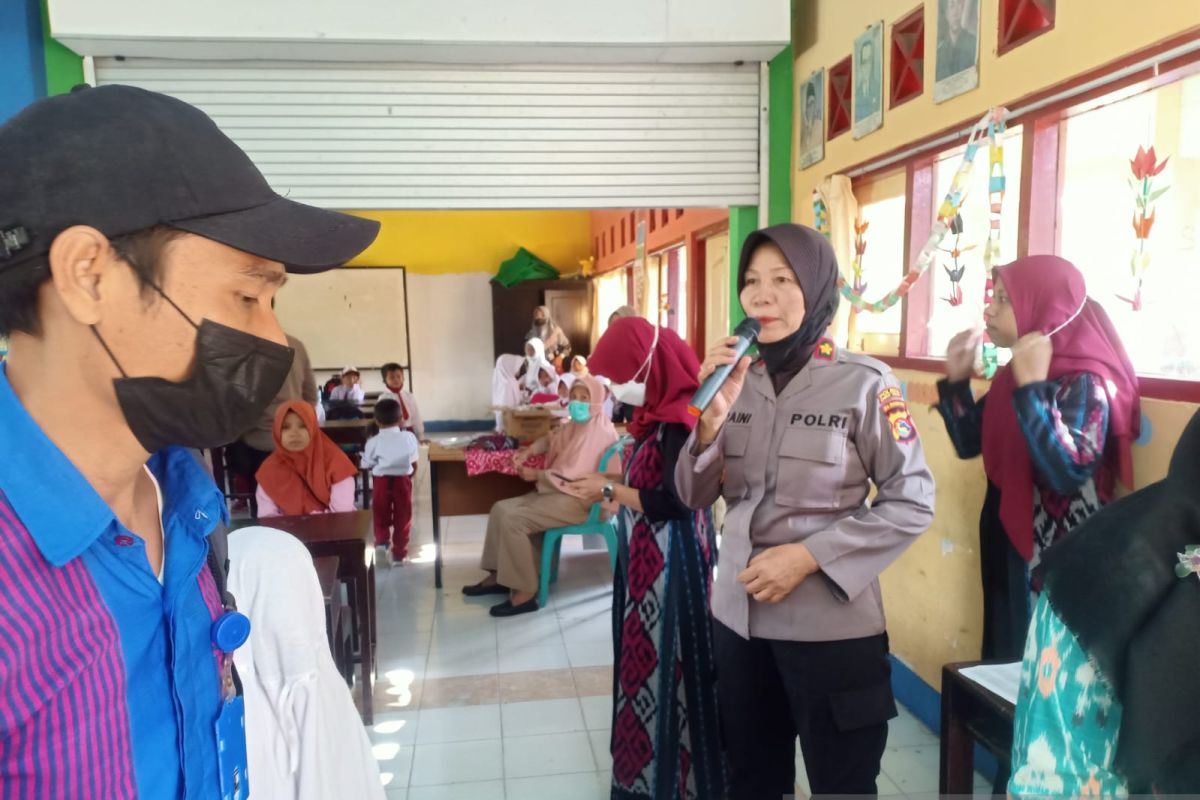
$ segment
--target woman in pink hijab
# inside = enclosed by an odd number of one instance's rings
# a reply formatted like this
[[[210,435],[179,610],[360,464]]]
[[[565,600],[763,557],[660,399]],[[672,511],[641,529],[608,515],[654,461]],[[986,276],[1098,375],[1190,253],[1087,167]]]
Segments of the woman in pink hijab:
[[[1040,588],[1029,579],[1043,552],[1113,498],[1115,478],[1132,487],[1131,446],[1139,435],[1141,414],[1136,373],[1102,306],[1088,298],[1083,275],[1069,262],[1053,255],[1025,257],[995,271],[995,292],[985,312],[986,329],[994,344],[1012,349],[1012,361],[997,374],[987,395],[976,401],[969,384],[980,332],[966,331],[952,339],[947,354],[947,378],[939,383],[939,409],[960,458],[982,455],[989,485],[981,517],[980,553],[984,593],[983,659],[1019,660],[1023,653],[1033,596]]]
[[[569,394],[568,421],[532,446],[517,452],[513,458],[521,476],[535,484],[535,492],[496,503],[490,511],[481,565],[489,573],[481,582],[462,588],[465,596],[500,594],[509,595],[508,599],[490,610],[491,616],[506,617],[538,610],[537,595],[543,535],[547,529],[583,523],[589,515],[591,503],[567,493],[568,481],[595,474],[602,454],[619,439],[616,430],[603,412],[606,388],[595,378],[586,376],[573,383]],[[544,469],[534,469],[524,466],[529,456],[546,453]],[[619,475],[620,461],[615,457],[607,467]]]

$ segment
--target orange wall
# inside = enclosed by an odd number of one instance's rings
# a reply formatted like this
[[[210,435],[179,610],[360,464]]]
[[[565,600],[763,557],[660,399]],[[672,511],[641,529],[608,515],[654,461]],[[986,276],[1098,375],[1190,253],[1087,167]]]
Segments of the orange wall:
[[[595,259],[595,272],[600,273],[629,264],[635,258],[637,222],[645,220],[647,233],[646,252],[650,253],[678,244],[686,243],[689,236],[697,232],[728,225],[728,209],[689,208],[685,209],[624,209],[592,212],[592,254]]]

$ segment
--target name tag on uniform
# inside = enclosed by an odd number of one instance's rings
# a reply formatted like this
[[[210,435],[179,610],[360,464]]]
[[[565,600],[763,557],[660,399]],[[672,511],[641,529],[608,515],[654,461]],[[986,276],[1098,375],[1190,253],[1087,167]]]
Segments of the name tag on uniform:
[[[789,422],[789,426],[799,426],[809,428],[817,428],[835,430],[846,430],[850,416],[845,414],[823,413],[798,413],[792,415]]]
[[[748,412],[730,412],[728,416],[727,421],[732,424],[745,425],[751,422],[753,414]]]

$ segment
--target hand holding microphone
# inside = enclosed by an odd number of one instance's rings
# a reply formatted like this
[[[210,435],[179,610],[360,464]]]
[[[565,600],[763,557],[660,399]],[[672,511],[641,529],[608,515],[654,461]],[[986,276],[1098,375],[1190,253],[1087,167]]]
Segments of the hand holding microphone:
[[[742,389],[751,360],[745,353],[755,341],[762,325],[755,319],[746,319],[736,327],[732,336],[724,338],[710,350],[701,368],[699,376],[701,383],[689,406],[689,411],[700,417],[698,436],[701,444],[707,445],[715,438]]]

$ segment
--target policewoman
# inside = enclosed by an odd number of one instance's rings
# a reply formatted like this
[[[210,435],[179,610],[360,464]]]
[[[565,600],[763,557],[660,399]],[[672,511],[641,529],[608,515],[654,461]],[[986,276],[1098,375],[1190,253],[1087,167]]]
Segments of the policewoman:
[[[880,361],[838,350],[824,335],[838,305],[836,257],[826,239],[813,229],[786,223],[751,233],[743,247],[739,267],[740,302],[746,314],[761,321],[758,362],[743,356],[701,419],[676,463],[676,484],[682,501],[693,508],[707,507],[723,496],[728,505],[712,601],[720,715],[730,770],[731,796],[739,800],[771,800],[795,792],[794,743],[799,736],[812,794],[874,794],[890,718],[897,714],[890,684],[887,637],[878,576],[931,524],[935,487],[916,431],[895,377]],[[701,367],[701,380],[720,365],[734,363],[733,337],[716,344]]]

